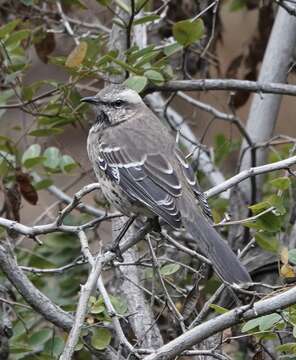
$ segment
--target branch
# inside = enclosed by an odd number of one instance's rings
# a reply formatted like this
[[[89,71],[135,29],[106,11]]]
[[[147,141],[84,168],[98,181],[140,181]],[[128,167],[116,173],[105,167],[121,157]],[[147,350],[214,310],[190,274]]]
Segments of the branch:
[[[147,303],[144,292],[151,294],[151,293],[140,285],[142,280],[141,278],[141,274],[135,265],[126,265],[126,263],[135,263],[138,259],[137,251],[131,248],[124,255],[124,262],[118,266],[123,277],[123,281],[121,283],[121,290],[125,296],[129,311],[134,311],[135,313],[129,319],[130,322],[138,342],[142,346],[146,348],[157,348],[163,345],[162,338],[158,326],[155,324],[153,312],[151,308]],[[157,299],[162,302],[160,298]]]
[[[15,231],[21,234],[29,237],[35,239],[39,235],[55,232],[77,233],[79,230],[83,230],[88,228],[92,228],[99,223],[103,221],[112,219],[122,216],[119,214],[115,214],[113,215],[100,217],[82,225],[75,226],[67,225],[57,225],[55,221],[51,223],[42,225],[36,225],[31,227],[26,225],[24,225],[15,221],[0,217],[0,226],[1,226],[11,231]],[[41,242],[37,240],[38,244],[42,244]]]
[[[73,324],[73,317],[53,303],[52,301],[36,288],[24,274],[18,266],[14,257],[9,248],[8,244],[1,243],[0,248],[0,268],[9,280],[26,301],[35,311],[41,314],[44,318],[58,327],[68,331],[70,330]]]
[[[295,287],[282,293],[257,302],[256,301],[250,310],[250,305],[247,305],[233,309],[224,314],[203,323],[199,325],[166,344],[157,350],[152,354],[145,357],[144,360],[164,360],[173,359],[183,351],[199,343],[209,337],[228,328],[247,320],[272,313],[273,312],[278,311],[296,303],[296,289]]]
[[[295,16],[296,16],[296,7],[287,3],[286,1],[280,0],[274,0],[277,4],[287,11],[290,15]]]
[[[68,204],[72,202],[73,198],[68,195],[63,191],[54,185],[50,185],[47,190],[53,195],[56,197],[64,203]],[[97,216],[99,217],[105,214],[105,211],[103,211],[92,206],[86,205],[80,202],[76,208],[83,212],[87,213],[91,215]],[[40,181],[43,179],[38,175],[33,173],[33,177],[36,182]]]
[[[48,298],[36,288],[26,276],[17,264],[17,263],[8,247],[0,244],[0,268],[9,280],[28,304],[30,304],[33,309],[39,313],[46,319],[58,327],[70,332],[73,325],[73,317],[66,312],[62,310],[57,306]],[[121,247],[121,252],[123,253],[142,239],[152,228],[151,222],[147,222],[137,233],[130,237],[128,237]],[[102,264],[104,264],[115,259],[116,255],[112,252],[109,251],[102,255]]]
[[[224,191],[225,191],[239,183],[244,180],[250,177],[265,173],[283,169],[287,169],[292,165],[296,164],[296,156],[294,156],[284,160],[256,167],[243,171],[220,184],[208,190],[204,193],[207,198],[212,197],[219,194]]]
[[[85,284],[81,286],[81,290],[74,321],[73,327],[72,327],[65,346],[63,352],[60,357],[60,360],[71,360],[77,344],[87,311],[87,309],[89,298],[93,290],[100,275],[102,267],[100,254],[96,257],[95,261],[92,256],[87,257],[90,265],[91,265],[91,270],[89,274],[88,278]],[[79,239],[80,237],[82,252],[85,246],[88,246],[86,237],[83,231],[79,232]]]
[[[296,96],[296,85],[291,85],[282,83],[266,82],[260,82],[243,80],[231,79],[202,79],[200,80],[175,80],[169,81],[162,85],[157,86],[151,85],[146,89],[144,93],[146,94],[158,91],[166,91],[170,92],[183,91],[207,91],[211,90],[232,91],[244,91],[260,93],[278,94]]]
[[[67,32],[73,39],[76,45],[80,44],[78,39],[75,35],[73,30],[69,22],[67,17],[64,12],[61,4],[60,1],[56,1],[56,4],[58,12],[61,18],[61,20]]]
[[[225,113],[204,102],[201,102],[193,98],[182,92],[178,92],[177,94],[178,96],[192,105],[196,107],[213,115],[215,118],[227,121],[236,125],[242,136],[243,136],[250,147],[254,146],[254,145],[250,136],[239,118],[233,114],[231,114]]]
[[[4,105],[0,105],[0,110],[15,109],[22,108],[35,102],[44,98],[49,97],[58,92],[61,90],[59,88],[55,88],[35,97],[30,100],[25,101],[23,102],[11,104]]]
[[[277,85],[278,89],[275,91],[264,91],[270,93],[284,95],[284,94],[295,95],[296,86],[281,84],[287,82],[288,71],[294,52],[296,40],[296,18],[288,14],[283,8],[279,7],[268,42],[261,68],[258,80],[258,84],[264,84],[273,87]],[[263,142],[269,140],[273,133],[278,117],[282,96],[268,95],[262,97],[260,93],[253,97],[246,127],[247,132],[251,135],[254,143]],[[250,182],[244,182],[239,186],[248,202],[256,201],[254,193],[252,197],[252,187],[254,190],[254,185],[250,186]],[[240,170],[245,170],[252,166],[251,157],[251,151],[249,150],[243,154]],[[266,148],[256,150],[255,156],[256,164],[261,165],[266,162],[267,150]],[[255,187],[261,188],[261,182],[256,178]],[[244,140],[241,149],[242,153],[248,145]]]
[[[85,186],[75,194],[71,202],[61,211],[57,220],[56,223],[59,227],[63,222],[64,218],[79,204],[82,197],[87,194],[95,190],[100,189],[100,187],[99,183],[94,183]]]

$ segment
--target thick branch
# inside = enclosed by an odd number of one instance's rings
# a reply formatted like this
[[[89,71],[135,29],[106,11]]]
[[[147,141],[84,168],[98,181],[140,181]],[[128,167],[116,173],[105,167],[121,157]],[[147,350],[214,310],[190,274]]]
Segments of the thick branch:
[[[166,344],[152,354],[145,357],[144,360],[165,360],[174,358],[183,351],[197,344],[216,333],[224,330],[230,327],[240,323],[245,320],[249,320],[257,317],[269,314],[273,312],[278,311],[296,303],[296,289],[295,287],[285,292],[267,299],[256,302],[250,310],[249,305],[236,308],[228,312],[213,319],[207,321],[200,325],[199,325]]]
[[[278,94],[296,96],[296,85],[291,85],[282,83],[268,82],[261,82],[232,79],[202,79],[200,80],[175,80],[169,81],[162,85],[158,86],[152,86],[148,87],[145,93],[151,93],[157,91],[166,91],[170,92],[181,91],[207,91],[211,90],[232,91],[243,91],[259,93],[264,94]]]
[[[258,80],[258,84],[268,84],[272,87],[278,83],[284,83],[287,81],[288,71],[294,52],[296,40],[296,18],[288,14],[283,8],[279,7],[265,53]],[[283,91],[266,91],[271,94],[263,97],[258,93],[253,98],[247,122],[246,130],[252,137],[253,143],[263,142],[269,140],[273,133],[278,117],[282,96],[279,96],[286,94],[295,95],[295,91],[292,89],[296,85],[287,85],[281,84]],[[266,162],[267,148],[261,148],[256,150],[256,164],[261,165]],[[254,195],[252,197],[250,182],[243,182],[240,187],[246,197],[250,202],[255,200]],[[247,170],[251,165],[251,151],[249,150],[244,153],[242,160],[241,170]],[[245,140],[242,145],[242,152],[248,145]],[[256,188],[260,189],[259,177],[254,184],[258,183]],[[252,190],[254,191],[254,185]]]
[[[81,330],[84,323],[85,317],[87,313],[87,308],[89,299],[92,292],[100,275],[102,267],[100,255],[94,260],[92,256],[88,258],[89,263],[91,267],[88,278],[85,284],[81,286],[81,289],[78,303],[73,326],[71,330],[64,349],[62,354],[59,360],[71,360],[76,346],[78,342]],[[82,230],[79,234],[82,250],[83,251],[84,246],[88,246],[88,242],[86,236]]]
[[[2,243],[0,247],[0,268],[17,290],[34,310],[41,314],[44,318],[58,327],[68,331],[70,330],[73,324],[73,317],[69,314],[58,307],[48,298],[34,286],[31,282],[24,274],[18,266],[9,248]]]

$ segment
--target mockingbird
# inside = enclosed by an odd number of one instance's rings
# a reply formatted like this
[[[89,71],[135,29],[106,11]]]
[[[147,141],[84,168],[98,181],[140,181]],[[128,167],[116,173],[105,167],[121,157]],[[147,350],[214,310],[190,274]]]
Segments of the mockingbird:
[[[159,217],[173,228],[179,230],[184,227],[197,242],[201,252],[211,260],[214,269],[221,279],[231,284],[245,283],[251,281],[249,274],[228,245],[211,225],[211,213],[206,200],[197,182],[193,171],[182,153],[177,147],[175,140],[168,130],[144,103],[138,93],[121,85],[112,85],[105,88],[93,97],[86,97],[81,100],[93,104],[96,111],[96,120],[89,132],[87,144],[88,154],[96,175],[100,183],[103,194],[110,203],[121,212],[131,218],[141,215],[148,217]]]

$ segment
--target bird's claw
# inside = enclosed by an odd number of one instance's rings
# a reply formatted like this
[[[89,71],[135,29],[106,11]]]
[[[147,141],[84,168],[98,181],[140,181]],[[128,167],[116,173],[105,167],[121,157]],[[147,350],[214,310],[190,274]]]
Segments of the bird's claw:
[[[120,263],[124,262],[124,259],[121,252],[119,244],[114,244],[116,245],[112,245],[110,249],[111,252],[115,253],[117,261],[122,262]]]

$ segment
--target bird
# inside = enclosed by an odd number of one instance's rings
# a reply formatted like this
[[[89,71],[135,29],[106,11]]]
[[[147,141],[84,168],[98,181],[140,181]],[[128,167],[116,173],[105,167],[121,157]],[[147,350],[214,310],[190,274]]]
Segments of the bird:
[[[82,98],[81,101],[90,104],[94,107],[96,118],[89,132],[87,140],[87,153],[103,193],[109,203],[122,213],[132,219],[142,216],[154,219],[158,218],[175,230],[186,230],[197,242],[199,249],[211,262],[214,270],[221,280],[231,285],[238,285],[252,282],[249,273],[236,256],[228,244],[213,227],[210,208],[195,176],[193,169],[180,149],[171,131],[154,113],[144,102],[141,97],[136,91],[121,84],[112,84],[103,88],[95,95]]]

